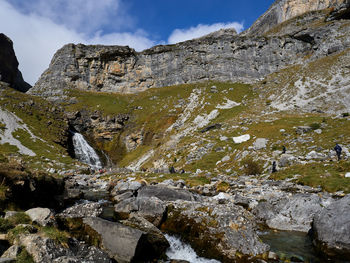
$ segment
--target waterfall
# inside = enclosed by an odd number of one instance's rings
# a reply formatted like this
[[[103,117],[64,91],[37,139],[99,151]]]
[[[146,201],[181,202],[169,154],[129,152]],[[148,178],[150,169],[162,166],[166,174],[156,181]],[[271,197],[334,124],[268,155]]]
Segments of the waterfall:
[[[165,234],[165,236],[168,241],[170,245],[166,253],[169,259],[180,260],[185,260],[190,262],[191,263],[221,263],[218,261],[213,259],[209,259],[203,258],[198,256],[191,246],[182,242],[179,238]]]
[[[83,136],[82,134],[75,132],[74,131],[72,139],[74,148],[74,152],[77,159],[82,162],[87,164],[94,168],[102,168],[102,164],[97,154],[94,149],[90,146]]]

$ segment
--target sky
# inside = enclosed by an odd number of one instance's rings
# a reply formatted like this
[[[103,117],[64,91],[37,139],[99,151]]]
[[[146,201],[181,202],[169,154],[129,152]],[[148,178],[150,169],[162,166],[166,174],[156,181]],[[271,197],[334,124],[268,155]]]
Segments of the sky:
[[[235,28],[238,33],[246,29],[261,15],[265,12],[274,1],[270,0],[179,0],[175,1],[165,0],[0,0],[0,32],[5,34],[13,40],[15,52],[19,62],[19,67],[26,81],[33,85],[48,66],[55,52],[65,44],[72,43],[115,45],[127,45],[139,51],[161,44],[171,44],[199,37],[223,28]]]

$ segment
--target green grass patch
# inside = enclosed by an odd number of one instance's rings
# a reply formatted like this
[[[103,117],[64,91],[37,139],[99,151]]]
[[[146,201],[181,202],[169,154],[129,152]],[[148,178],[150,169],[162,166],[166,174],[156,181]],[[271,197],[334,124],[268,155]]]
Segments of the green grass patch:
[[[325,163],[315,163],[303,165],[295,165],[284,170],[278,171],[277,173],[273,174],[272,178],[278,180],[282,180],[288,178],[292,178],[296,175],[301,175],[295,179],[297,183],[314,187],[320,186],[324,190],[329,192],[344,191],[344,193],[350,193],[350,178],[345,178],[344,176],[346,172],[350,172],[350,163],[346,161],[341,161],[339,162],[332,162],[325,166]]]
[[[35,262],[32,256],[26,251],[24,247],[22,247],[22,249],[19,255],[17,256],[16,261],[18,263],[33,263]]]
[[[54,227],[48,226],[46,226],[42,228],[41,231],[45,236],[66,247],[68,246],[68,241],[69,237],[70,237],[68,233],[64,231],[62,231]]]

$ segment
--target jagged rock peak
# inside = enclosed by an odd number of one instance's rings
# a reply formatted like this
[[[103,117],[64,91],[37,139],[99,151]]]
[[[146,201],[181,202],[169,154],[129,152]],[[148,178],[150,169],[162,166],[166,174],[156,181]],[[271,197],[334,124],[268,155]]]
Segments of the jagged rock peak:
[[[290,19],[308,12],[321,10],[329,8],[336,9],[341,7],[345,5],[350,5],[350,0],[276,0],[272,5],[247,31],[242,34],[247,35],[259,35],[264,33],[268,31],[277,25],[281,23]]]
[[[21,73],[18,69],[19,64],[14,51],[13,46],[13,42],[4,34],[0,33],[0,81],[3,82],[8,83],[11,87],[23,92],[25,92],[32,87],[24,81]]]

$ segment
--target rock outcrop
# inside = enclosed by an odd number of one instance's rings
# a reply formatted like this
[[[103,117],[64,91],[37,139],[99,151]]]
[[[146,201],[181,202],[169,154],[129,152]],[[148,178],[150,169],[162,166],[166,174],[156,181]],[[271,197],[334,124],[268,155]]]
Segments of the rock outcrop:
[[[268,37],[236,35],[232,33],[211,34],[204,37],[172,45],[162,46],[157,46],[139,53],[128,47],[114,46],[90,46],[69,44],[60,49],[55,55],[48,70],[44,73],[31,91],[32,94],[40,95],[55,100],[60,100],[66,96],[65,90],[70,88],[95,91],[110,92],[136,93],[150,88],[205,81],[210,80],[238,82],[253,82],[271,73],[282,69],[290,65],[304,63],[328,55],[328,50],[336,46],[338,53],[350,46],[349,39],[336,36],[349,33],[347,28],[342,28],[343,22],[337,22],[325,28],[320,27],[304,32],[294,32],[281,36],[272,36]],[[320,21],[326,20],[324,15]]]
[[[349,259],[350,255],[350,223],[349,219],[350,213],[350,195],[348,195],[343,198],[335,202],[326,208],[316,215],[313,223],[314,235],[314,243],[319,250],[326,255],[334,258],[345,259],[345,258]]]
[[[262,15],[244,34],[252,36],[255,35],[261,35],[271,29],[277,25],[286,21],[293,18],[311,11],[317,11],[329,8],[335,9],[339,9],[344,8],[344,5],[348,5],[350,4],[348,0],[311,0],[307,1],[303,0],[277,0],[269,9],[269,10]]]
[[[29,84],[24,81],[21,73],[18,69],[19,64],[14,51],[12,41],[4,34],[0,33],[0,81],[10,84],[11,87],[20,91],[24,92],[28,91],[31,87]]]

